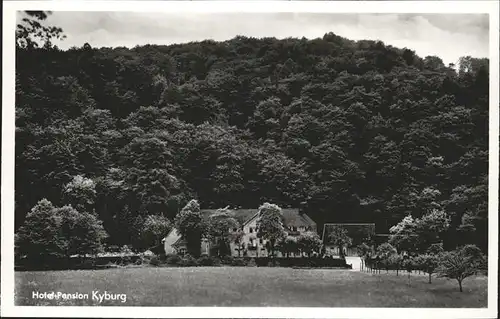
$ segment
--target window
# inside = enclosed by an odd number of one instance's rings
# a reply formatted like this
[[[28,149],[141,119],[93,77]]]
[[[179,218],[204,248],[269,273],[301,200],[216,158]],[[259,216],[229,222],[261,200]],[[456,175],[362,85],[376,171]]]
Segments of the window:
[[[263,239],[261,237],[259,240],[260,245],[261,244],[263,244]]]
[[[253,233],[253,228],[251,226],[249,229],[250,234],[251,233]]]

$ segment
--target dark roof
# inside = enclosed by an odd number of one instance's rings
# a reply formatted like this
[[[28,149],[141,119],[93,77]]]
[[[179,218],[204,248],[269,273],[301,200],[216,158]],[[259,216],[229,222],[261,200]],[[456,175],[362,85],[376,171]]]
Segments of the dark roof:
[[[299,209],[293,208],[285,208],[287,209],[282,209],[282,212],[284,220],[284,224],[287,226],[293,226],[297,227],[304,226],[308,227],[311,226],[316,226],[316,224],[308,215],[299,213]]]
[[[241,224],[243,224],[246,222],[251,218],[257,213],[257,209],[228,209],[229,213]],[[203,209],[205,210],[201,210],[201,212],[204,218],[207,219],[212,215],[217,212],[217,209]]]
[[[287,226],[293,226],[297,227],[304,226],[316,226],[316,224],[310,217],[305,214],[300,214],[298,208],[283,208],[282,212],[284,220],[284,224]],[[250,219],[258,213],[258,209],[228,209],[230,214],[232,214],[237,221],[242,225],[249,221]],[[201,211],[203,217],[208,219],[208,217],[215,213],[218,209],[205,209]]]

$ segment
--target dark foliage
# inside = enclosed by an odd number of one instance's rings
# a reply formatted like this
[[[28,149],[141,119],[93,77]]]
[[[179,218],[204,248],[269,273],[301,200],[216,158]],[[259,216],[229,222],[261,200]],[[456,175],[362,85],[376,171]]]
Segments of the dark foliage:
[[[330,33],[319,39],[286,39],[237,37],[225,42],[203,41],[179,45],[126,48],[93,48],[88,45],[63,51],[53,48],[17,48],[16,83],[16,229],[22,225],[28,212],[43,197],[57,206],[64,205],[60,187],[80,175],[95,181],[94,209],[109,235],[108,245],[133,245],[142,221],[149,215],[162,215],[172,220],[191,198],[196,198],[204,208],[236,207],[258,207],[265,202],[297,207],[304,201],[306,211],[321,227],[324,222],[373,222],[385,232],[410,212],[417,219],[437,207],[446,211],[452,219],[444,240],[447,248],[473,242],[483,249],[487,248],[488,60],[465,57],[457,73],[436,57],[420,58],[412,50],[395,48],[376,41],[351,41]]]

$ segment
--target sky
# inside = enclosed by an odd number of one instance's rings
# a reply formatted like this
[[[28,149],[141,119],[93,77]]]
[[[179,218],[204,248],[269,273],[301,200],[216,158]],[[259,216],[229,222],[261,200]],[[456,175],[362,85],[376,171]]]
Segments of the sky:
[[[489,28],[488,15],[482,14],[367,14],[303,13],[173,13],[121,12],[55,12],[46,20],[48,24],[61,27],[68,38],[57,45],[63,50],[73,46],[81,46],[87,42],[94,47],[113,47],[120,46],[133,47],[137,45],[181,43],[208,39],[219,40],[227,40],[239,35],[258,37],[274,37],[278,38],[295,37],[318,38],[329,32],[354,40],[380,40],[387,44],[402,48],[406,47],[416,51],[419,56],[436,55],[442,58],[445,63],[456,63],[461,56],[488,57],[489,47]]]

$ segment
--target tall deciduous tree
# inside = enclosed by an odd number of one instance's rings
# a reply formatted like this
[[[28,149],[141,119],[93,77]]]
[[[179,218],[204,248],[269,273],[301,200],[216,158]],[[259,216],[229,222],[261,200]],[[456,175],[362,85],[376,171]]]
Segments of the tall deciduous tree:
[[[202,237],[206,234],[207,228],[200,211],[200,206],[197,200],[192,199],[186,205],[176,217],[174,223],[182,237],[187,243],[187,249],[189,254],[195,257],[200,257]]]
[[[348,236],[348,233],[346,229],[340,226],[336,225],[334,225],[329,231],[328,239],[329,243],[330,243],[335,246],[339,249],[339,254],[341,258],[345,258],[344,249],[345,248],[349,247],[352,243],[352,239]]]
[[[271,256],[274,256],[276,246],[279,241],[285,236],[285,232],[283,224],[283,218],[281,208],[275,204],[265,203],[259,207],[258,214],[257,225],[258,231],[258,235],[267,241],[269,245]]]
[[[72,255],[77,255],[85,257],[88,255],[95,255],[103,250],[104,241],[108,236],[103,227],[102,222],[94,215],[85,211],[79,211],[70,206],[65,206],[60,208],[56,208],[53,212],[56,216],[60,216],[62,222],[61,227],[61,231],[66,241],[65,249],[65,253],[68,258]]]
[[[320,238],[318,234],[314,232],[306,232],[302,234],[297,238],[297,244],[301,252],[307,254],[308,257],[312,257],[310,256],[315,252],[319,252],[322,243]]]
[[[169,220],[165,216],[159,215],[148,215],[145,220],[141,230],[141,234],[144,240],[147,248],[149,247],[160,244],[162,239],[166,236],[171,229],[171,224]]]
[[[284,256],[288,257],[292,254],[295,254],[299,252],[298,238],[294,236],[286,236],[279,244],[281,250]]]
[[[21,256],[25,256],[29,259],[41,262],[50,262],[51,259],[65,257],[68,259],[73,255],[77,255],[84,256],[88,254],[94,255],[101,251],[103,246],[103,242],[107,235],[100,220],[92,214],[87,212],[80,212],[70,206],[66,206],[59,208],[55,207],[48,201],[43,199],[31,210],[16,237],[18,252]]]
[[[61,232],[62,220],[59,215],[54,214],[55,208],[50,201],[42,198],[31,210],[27,215],[23,224],[16,235],[16,246],[18,255],[41,262],[47,262],[52,258],[58,258],[63,257],[65,253],[64,249],[66,244],[66,240]]]
[[[231,234],[234,233],[233,229],[239,229],[239,224],[237,220],[229,213],[228,209],[219,209],[218,211],[210,216],[208,222],[208,234],[217,247],[218,256],[222,256],[230,254],[230,246]]]

